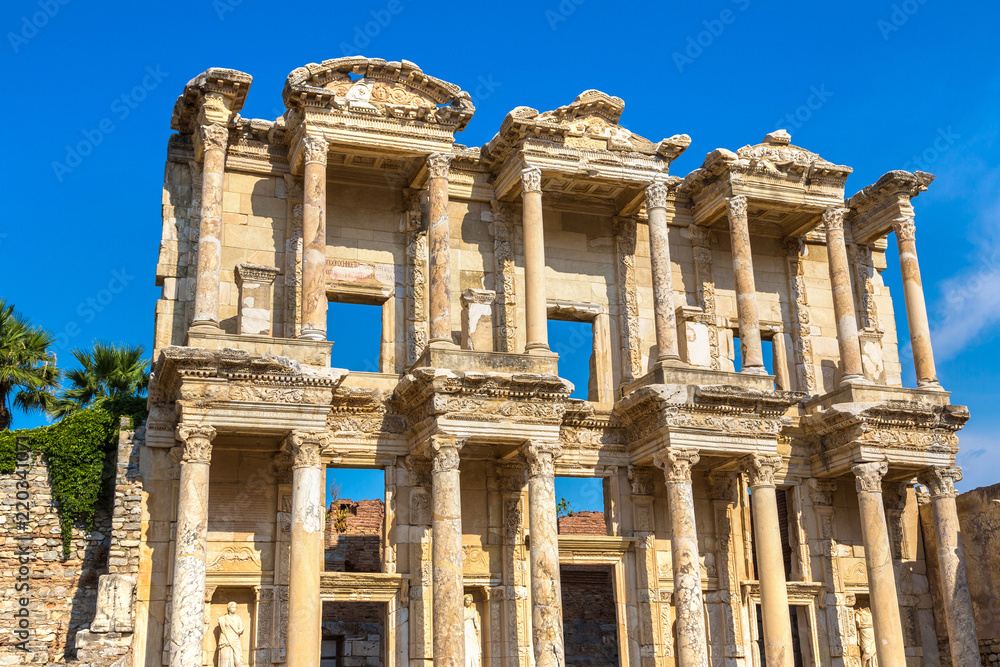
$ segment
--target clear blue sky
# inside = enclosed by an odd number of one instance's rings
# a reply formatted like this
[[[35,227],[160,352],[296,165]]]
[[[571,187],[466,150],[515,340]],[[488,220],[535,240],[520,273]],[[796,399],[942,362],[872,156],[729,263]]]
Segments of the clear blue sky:
[[[587,0],[455,4],[410,1],[265,3],[253,0],[103,4],[78,0],[7,1],[1,10],[3,123],[8,133],[0,214],[0,293],[36,322],[63,335],[62,362],[70,349],[103,339],[151,345],[163,170],[172,104],[188,80],[211,66],[232,67],[254,75],[243,116],[273,118],[282,112],[281,91],[288,72],[304,64],[349,54],[415,61],[428,73],[460,85],[473,95],[478,113],[459,140],[471,146],[488,142],[509,109],[524,104],[544,111],[569,102],[584,89],[598,88],[627,101],[622,124],[654,141],[679,132],[691,135],[692,145],[672,171],[684,175],[716,147],[738,148],[781,126],[791,131],[793,142],[855,169],[846,186],[850,195],[892,168],[923,168],[938,175],[935,184],[916,200],[919,250],[942,382],[974,415],[962,438],[963,489],[998,481],[1000,364],[994,349],[1000,327],[1000,162],[997,145],[1000,81],[995,31],[1000,22],[1000,5],[994,2],[964,2],[871,0],[825,3],[748,0],[660,4]],[[886,282],[901,296],[895,251],[890,251]],[[14,427],[38,424],[39,418],[19,416]],[[900,306],[896,322],[905,340],[906,323]],[[914,386],[913,370],[905,364],[905,384]]]

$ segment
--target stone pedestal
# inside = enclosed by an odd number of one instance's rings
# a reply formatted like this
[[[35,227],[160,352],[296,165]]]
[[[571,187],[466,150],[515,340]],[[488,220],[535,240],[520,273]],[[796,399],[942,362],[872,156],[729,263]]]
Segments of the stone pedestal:
[[[742,360],[741,373],[767,374],[763,362],[758,307],[757,303],[747,211],[747,198],[741,195],[727,199],[727,210],[731,234],[732,255],[734,271]]]
[[[650,257],[654,298],[654,320],[658,353],[657,360],[661,362],[679,359],[673,285],[666,210],[667,188],[663,183],[653,183],[646,188],[645,195],[648,218]]]
[[[461,345],[462,349],[480,351],[493,351],[493,305],[496,298],[496,292],[491,290],[465,289],[462,294]]]
[[[869,592],[877,650],[878,667],[905,667],[905,653],[894,568],[882,495],[882,479],[888,468],[886,461],[855,464],[852,469],[857,479],[857,488],[868,577]]]
[[[464,591],[459,451],[463,443],[452,436],[436,435],[431,437],[432,461],[432,541],[433,576],[433,657],[435,666],[448,667],[465,667],[464,610],[463,603]]]
[[[201,125],[200,132],[203,150],[201,217],[199,228],[197,272],[192,326],[204,329],[218,329],[221,267],[221,245],[224,169],[229,132],[226,127],[219,125]]]
[[[896,234],[903,285],[905,307],[918,388],[939,389],[932,347],[926,306],[915,243],[915,225],[912,217],[902,217],[893,220],[893,230]]]
[[[975,619],[969,587],[956,504],[954,483],[962,479],[961,469],[955,467],[929,469],[920,475],[920,481],[927,486],[930,493],[940,578],[939,583],[948,633],[952,667],[979,667],[980,659]]]
[[[695,449],[671,447],[654,456],[654,463],[664,471],[670,517],[675,612],[676,616],[676,656],[679,667],[707,667],[708,663],[704,608],[701,586],[701,574],[690,469],[699,461],[699,455]]]
[[[320,584],[323,567],[324,532],[324,472],[320,452],[327,439],[326,433],[296,432],[289,437],[287,445],[293,457],[291,537],[288,596],[287,664],[299,667],[320,667],[322,606],[320,595]]]
[[[302,290],[301,332],[300,337],[312,340],[326,340],[328,299],[326,293],[326,195],[328,142],[321,138],[307,136],[302,139],[305,164],[304,171]]]
[[[175,539],[170,630],[170,667],[189,667],[202,664],[205,627],[206,565],[209,477],[212,442],[217,432],[211,426],[195,426],[179,425],[176,430],[176,437],[182,444]]]
[[[547,335],[547,316],[544,239],[541,182],[541,170],[537,168],[529,168],[522,171],[522,185],[524,260],[526,327],[526,352],[549,352]]]
[[[831,282],[835,315],[837,323],[837,333],[843,371],[842,384],[864,381],[864,373],[860,349],[854,299],[851,285],[850,270],[844,236],[844,216],[850,210],[845,208],[832,208],[824,212],[823,217],[827,234],[828,264]]]
[[[429,343],[433,345],[438,344],[453,345],[451,315],[450,235],[448,180],[450,162],[454,156],[449,154],[435,153],[428,157],[429,191],[429,219],[427,236],[429,260]]]
[[[252,335],[271,336],[272,310],[274,306],[272,297],[274,280],[279,272],[278,267],[243,263],[237,265],[235,271],[236,282],[239,290],[239,302],[237,316],[238,335]]]
[[[561,455],[561,450],[556,443],[531,441],[525,446],[524,451],[528,463],[529,515],[532,610],[532,635],[536,667],[561,666],[565,664],[559,561],[557,514],[554,481],[554,459]]]
[[[794,659],[786,580],[784,568],[779,520],[776,502],[774,474],[781,464],[781,456],[750,455],[741,460],[740,467],[748,477],[753,516],[757,572],[760,588],[765,654],[767,667],[794,667]]]

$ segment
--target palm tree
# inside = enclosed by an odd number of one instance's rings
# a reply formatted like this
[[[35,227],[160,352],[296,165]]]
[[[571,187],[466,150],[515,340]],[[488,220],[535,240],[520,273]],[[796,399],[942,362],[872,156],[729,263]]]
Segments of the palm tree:
[[[138,345],[134,346],[97,342],[91,351],[75,350],[73,354],[80,366],[63,374],[70,384],[50,406],[49,415],[55,417],[63,417],[90,405],[96,400],[103,398],[117,399],[143,395],[148,387],[150,360],[142,358],[144,348]]]
[[[54,398],[50,390],[57,386],[59,375],[54,354],[47,349],[56,340],[54,335],[39,327],[33,327],[28,319],[14,310],[13,306],[0,297],[0,430],[9,429],[13,420],[12,408],[16,407],[25,411],[46,410],[54,404]]]

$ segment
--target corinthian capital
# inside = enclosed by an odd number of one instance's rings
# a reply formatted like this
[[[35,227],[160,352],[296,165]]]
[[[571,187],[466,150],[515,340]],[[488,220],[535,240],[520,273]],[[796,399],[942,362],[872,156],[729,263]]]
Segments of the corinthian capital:
[[[524,454],[528,464],[529,476],[534,477],[541,476],[554,477],[554,460],[563,454],[561,448],[557,442],[547,441],[529,441],[524,447]]]
[[[874,462],[859,463],[852,466],[852,472],[856,475],[857,487],[857,492],[882,493],[882,479],[887,472],[888,468],[887,462],[883,460]]]
[[[781,456],[771,455],[751,454],[739,460],[740,471],[748,477],[750,489],[775,485],[774,478],[776,471],[781,468],[782,460]]]
[[[843,230],[845,217],[850,210],[847,208],[831,208],[824,211],[822,218],[828,232],[832,230]]]
[[[743,195],[737,195],[739,196],[730,197],[726,199],[727,212],[730,219],[737,218],[745,221],[747,214],[747,198]]]
[[[329,435],[325,432],[296,431],[289,435],[286,442],[293,459],[292,468],[321,467],[321,451],[329,441]]]
[[[429,178],[448,178],[451,162],[455,155],[448,153],[431,153],[427,159],[427,163]]]
[[[667,187],[662,183],[655,182],[646,187],[645,192],[645,200],[647,210],[655,208],[665,208],[666,206],[668,191]]]
[[[206,150],[216,149],[225,150],[228,144],[229,134],[228,128],[221,125],[209,124],[207,125],[202,125],[200,129],[201,139],[203,143],[203,149]]]
[[[954,466],[948,467],[941,467],[931,468],[924,471],[918,477],[919,481],[927,487],[932,498],[941,497],[955,497],[956,493],[954,484],[962,479],[963,475],[960,467]]]
[[[326,165],[329,145],[326,140],[320,137],[308,136],[304,136],[303,141],[304,162],[314,162]]]
[[[442,434],[432,435],[430,445],[432,456],[432,473],[440,473],[454,471],[458,470],[460,462],[459,451],[465,442],[452,435]]]
[[[210,463],[212,448],[212,441],[216,435],[216,431],[213,427],[204,425],[178,425],[175,432],[175,438],[183,443],[182,461],[186,463]]]
[[[697,450],[693,448],[671,447],[654,454],[654,464],[663,470],[666,482],[691,482],[691,469],[701,459]]]
[[[541,170],[536,167],[530,167],[522,170],[521,175],[523,192],[541,192]]]
[[[915,224],[913,216],[901,216],[894,219],[892,223],[893,230],[896,234],[898,240],[915,240]]]

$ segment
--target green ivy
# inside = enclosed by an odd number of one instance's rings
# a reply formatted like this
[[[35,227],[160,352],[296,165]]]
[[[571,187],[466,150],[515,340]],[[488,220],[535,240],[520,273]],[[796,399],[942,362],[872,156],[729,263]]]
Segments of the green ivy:
[[[113,499],[117,449],[121,417],[129,417],[131,428],[142,422],[147,416],[145,398],[132,397],[121,399],[99,399],[90,407],[69,415],[57,423],[32,429],[0,432],[0,474],[12,474],[16,467],[17,440],[22,437],[30,452],[46,456],[53,497],[58,506],[64,557],[69,557],[73,525],[80,524],[91,530],[98,505],[102,500],[110,507]]]

